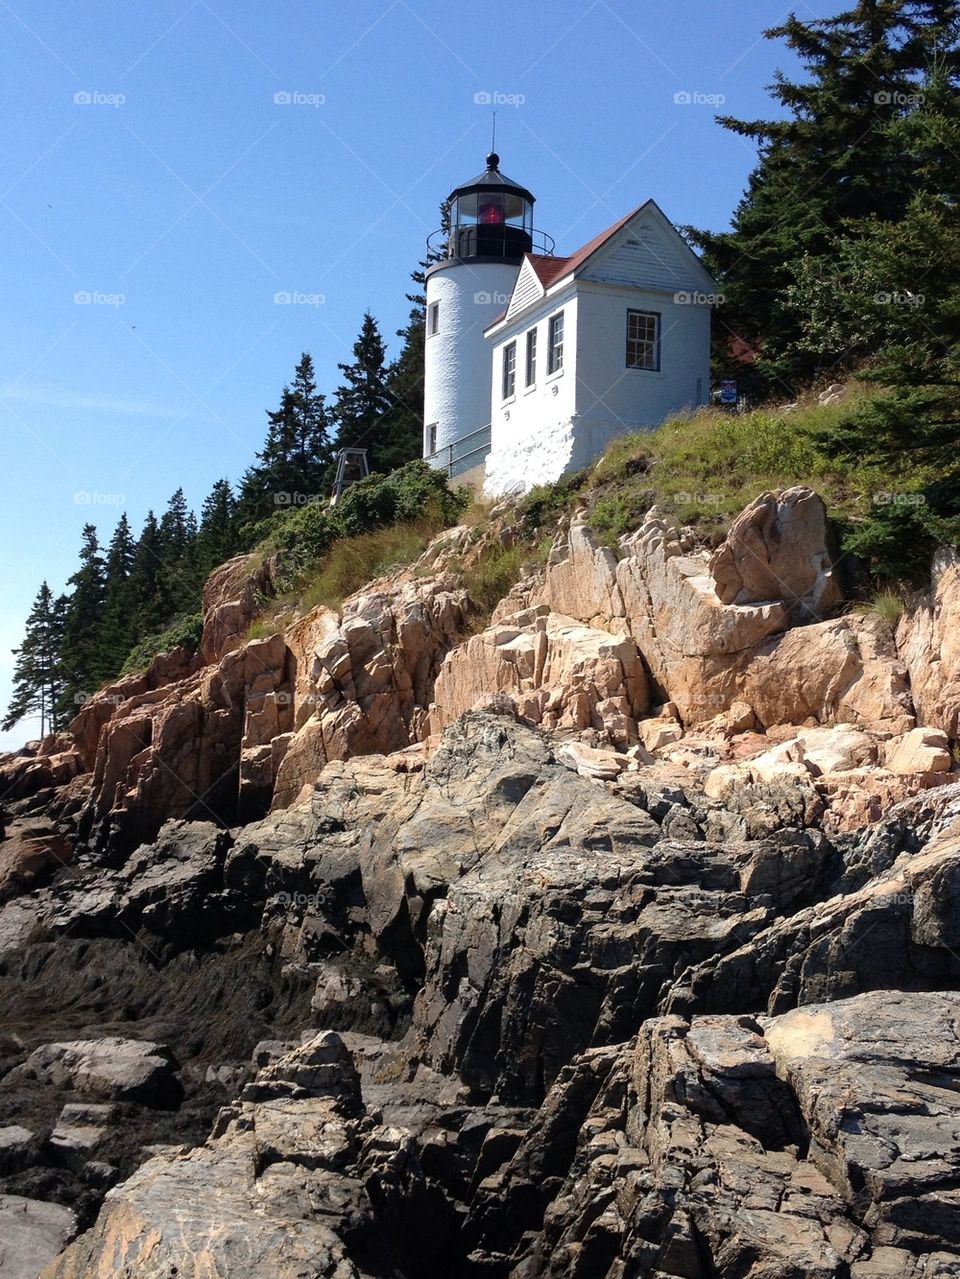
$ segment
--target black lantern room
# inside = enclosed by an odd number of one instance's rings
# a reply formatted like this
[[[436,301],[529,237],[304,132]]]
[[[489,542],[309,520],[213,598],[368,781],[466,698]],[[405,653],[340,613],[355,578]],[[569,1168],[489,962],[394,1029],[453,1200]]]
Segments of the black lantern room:
[[[451,231],[447,247],[448,256],[459,260],[490,259],[519,264],[525,254],[533,249],[533,206],[535,199],[530,191],[504,176],[499,170],[499,155],[491,153],[486,157],[486,170],[477,177],[453,190],[449,197],[451,220]]]

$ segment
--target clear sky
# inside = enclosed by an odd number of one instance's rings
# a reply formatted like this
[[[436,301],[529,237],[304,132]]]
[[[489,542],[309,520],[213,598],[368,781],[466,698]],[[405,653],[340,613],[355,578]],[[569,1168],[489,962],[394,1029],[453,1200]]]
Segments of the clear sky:
[[[303,349],[313,353],[321,389],[333,391],[366,307],[376,315],[392,348],[409,309],[403,294],[448,189],[484,168],[494,98],[502,169],[537,195],[537,223],[568,253],[650,195],[675,222],[725,227],[756,157],[751,146],[714,124],[716,110],[750,118],[771,113],[764,89],[778,66],[796,71],[785,49],[760,36],[788,11],[773,0],[500,0],[453,4],[445,0],[151,0],[147,5],[121,0],[0,0],[0,89],[5,135],[0,162],[0,433],[4,501],[0,505],[0,703],[7,705],[13,648],[41,580],[59,591],[74,568],[82,524],[92,518],[106,541],[122,508],[135,528],[181,484],[195,509],[217,477],[238,478],[262,442],[266,418]],[[833,0],[792,6],[807,19],[837,11]],[[16,745],[35,729],[29,724],[0,739],[0,749]],[[299,303],[276,303],[277,293],[302,295]]]

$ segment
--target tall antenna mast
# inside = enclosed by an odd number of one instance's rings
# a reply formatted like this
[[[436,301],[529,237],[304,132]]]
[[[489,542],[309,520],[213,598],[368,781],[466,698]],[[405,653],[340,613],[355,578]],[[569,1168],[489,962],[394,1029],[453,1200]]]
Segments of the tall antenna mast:
[[[496,111],[492,110],[492,130],[491,153],[495,153],[496,149]]]

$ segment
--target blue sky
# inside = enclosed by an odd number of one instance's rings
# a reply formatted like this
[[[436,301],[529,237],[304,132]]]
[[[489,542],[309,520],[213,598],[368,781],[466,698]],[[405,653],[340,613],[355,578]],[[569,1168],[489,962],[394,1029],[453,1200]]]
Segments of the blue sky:
[[[764,89],[778,66],[796,71],[785,49],[760,36],[788,12],[770,0],[562,0],[451,5],[443,0],[277,0],[153,0],[147,5],[110,0],[87,6],[60,0],[5,0],[0,6],[0,97],[5,125],[0,170],[0,296],[0,436],[2,440],[0,702],[7,705],[13,646],[42,578],[59,590],[74,568],[82,524],[92,518],[106,540],[122,508],[136,527],[180,485],[195,508],[218,477],[238,478],[263,440],[265,417],[303,349],[313,353],[321,389],[333,390],[367,307],[376,315],[390,343],[409,310],[403,294],[448,189],[483,168],[495,98],[501,167],[537,195],[537,223],[568,253],[650,195],[676,222],[725,227],[756,157],[751,146],[714,124],[716,110],[750,118],[771,112]],[[807,19],[836,11],[835,3],[793,6]],[[16,745],[34,726],[0,737],[0,748]],[[307,300],[278,305],[276,293],[295,293]]]

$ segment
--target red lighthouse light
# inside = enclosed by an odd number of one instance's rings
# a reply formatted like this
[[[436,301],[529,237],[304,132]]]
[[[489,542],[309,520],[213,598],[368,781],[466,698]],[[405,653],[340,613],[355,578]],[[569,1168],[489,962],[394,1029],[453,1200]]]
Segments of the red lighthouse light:
[[[480,205],[478,219],[481,224],[488,225],[503,225],[504,221],[504,216],[501,202],[493,202]]]

